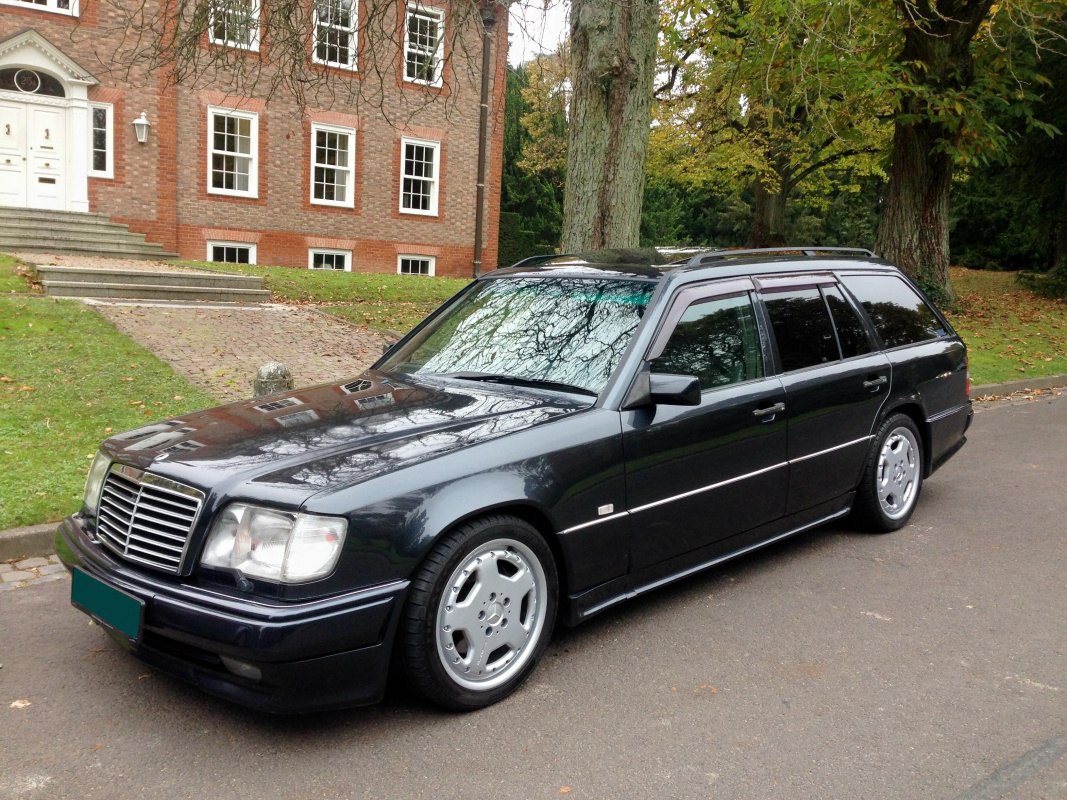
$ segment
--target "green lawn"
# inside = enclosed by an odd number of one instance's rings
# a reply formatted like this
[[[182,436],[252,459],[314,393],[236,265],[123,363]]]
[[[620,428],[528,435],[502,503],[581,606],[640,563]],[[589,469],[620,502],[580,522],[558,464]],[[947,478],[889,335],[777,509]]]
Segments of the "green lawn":
[[[1019,285],[1015,273],[954,268],[950,274],[958,299],[957,308],[947,316],[968,345],[972,384],[981,385],[1063,374],[1067,374],[1067,302],[1041,296]]]
[[[170,367],[120,333],[95,312],[78,302],[24,296],[0,296],[0,529],[58,519],[78,509],[86,470],[101,440],[116,432],[195,408],[213,405],[215,400],[172,371]]]
[[[313,303],[323,310],[374,330],[385,332],[406,332],[435,308],[469,283],[467,279],[435,278],[377,273],[338,272],[319,270],[315,271],[281,267],[259,266],[183,261],[182,265],[208,270],[262,276],[274,302],[291,303]]]
[[[10,255],[0,253],[0,294],[30,292],[31,288],[27,280],[20,271],[21,263]]]

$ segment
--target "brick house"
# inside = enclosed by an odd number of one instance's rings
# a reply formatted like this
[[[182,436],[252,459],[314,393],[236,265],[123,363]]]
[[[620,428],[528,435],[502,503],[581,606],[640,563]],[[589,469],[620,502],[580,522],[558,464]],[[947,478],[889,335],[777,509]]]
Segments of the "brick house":
[[[388,0],[375,47],[367,46],[359,20],[374,0],[308,0],[308,69],[327,78],[327,89],[314,88],[301,106],[290,92],[234,89],[245,84],[217,68],[209,85],[202,79],[168,82],[138,66],[116,69],[107,59],[123,45],[123,12],[144,5],[149,19],[166,0],[0,0],[0,206],[103,213],[184,258],[361,271],[468,276],[474,259],[482,38],[480,26],[447,36],[459,3],[472,0]],[[506,13],[493,28],[482,265],[496,265],[507,39]],[[254,0],[207,0],[212,14],[200,48],[226,48],[231,57],[253,59],[269,77],[275,43],[260,27],[260,8]],[[335,88],[345,81],[372,81],[373,102],[355,102]]]

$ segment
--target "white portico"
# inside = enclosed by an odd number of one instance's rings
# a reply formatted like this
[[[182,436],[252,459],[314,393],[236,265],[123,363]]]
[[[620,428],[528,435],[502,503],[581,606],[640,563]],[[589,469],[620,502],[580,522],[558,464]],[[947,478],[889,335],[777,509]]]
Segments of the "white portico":
[[[98,83],[88,72],[36,31],[25,30],[0,41],[0,206],[89,212],[88,187],[90,148],[90,125],[88,87]]]

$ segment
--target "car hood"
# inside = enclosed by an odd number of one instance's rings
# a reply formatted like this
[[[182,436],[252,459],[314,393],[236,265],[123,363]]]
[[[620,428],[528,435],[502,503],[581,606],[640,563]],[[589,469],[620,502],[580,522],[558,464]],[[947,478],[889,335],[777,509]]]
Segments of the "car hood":
[[[269,500],[275,503],[298,504],[316,492],[346,486],[486,440],[498,437],[589,407],[592,400],[562,394],[459,381],[415,380],[370,371],[347,383],[325,384],[192,413],[117,435],[104,442],[103,449],[114,460],[223,495]]]

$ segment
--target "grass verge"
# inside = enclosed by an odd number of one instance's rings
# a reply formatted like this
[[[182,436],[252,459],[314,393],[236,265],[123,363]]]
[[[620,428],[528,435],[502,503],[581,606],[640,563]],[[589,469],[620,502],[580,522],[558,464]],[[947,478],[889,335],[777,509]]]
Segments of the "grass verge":
[[[952,268],[950,277],[958,299],[956,309],[947,315],[968,346],[972,383],[978,385],[1067,374],[1067,301],[1042,296],[1018,284],[1016,273]]]
[[[292,304],[312,303],[325,311],[374,330],[406,332],[443,302],[469,283],[468,279],[432,278],[375,273],[338,272],[321,270],[302,270],[294,268],[182,261],[182,265],[207,270],[261,276],[274,301]]]
[[[28,275],[22,263],[12,256],[0,252],[0,294],[31,292],[31,287],[27,279]]]
[[[100,441],[112,433],[216,403],[214,399],[175,373],[169,366],[113,328],[107,321],[81,303],[37,297],[0,297],[0,530],[58,519],[78,509],[86,470]]]

